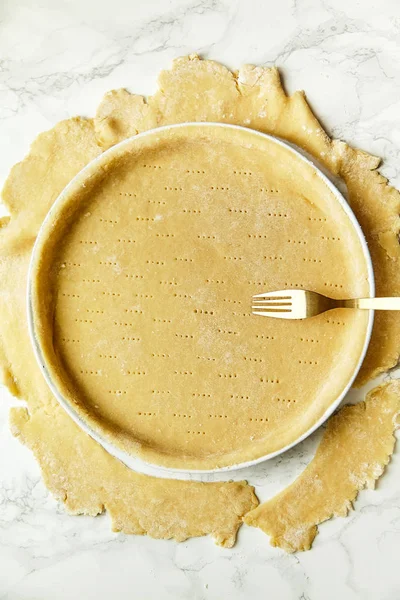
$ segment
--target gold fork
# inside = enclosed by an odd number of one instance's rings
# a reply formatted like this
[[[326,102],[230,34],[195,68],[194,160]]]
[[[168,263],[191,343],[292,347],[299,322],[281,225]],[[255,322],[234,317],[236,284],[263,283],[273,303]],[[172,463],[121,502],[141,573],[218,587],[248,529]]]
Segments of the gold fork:
[[[256,315],[278,318],[291,319],[302,319],[315,316],[326,311],[338,308],[352,308],[366,310],[400,310],[400,297],[372,298],[350,299],[333,299],[312,291],[300,290],[284,290],[258,294],[253,296],[252,313]]]

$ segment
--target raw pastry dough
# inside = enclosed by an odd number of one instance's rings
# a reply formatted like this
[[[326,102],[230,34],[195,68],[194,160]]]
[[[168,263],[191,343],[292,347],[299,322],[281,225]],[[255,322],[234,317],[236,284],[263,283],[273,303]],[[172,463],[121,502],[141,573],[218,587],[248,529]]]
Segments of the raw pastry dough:
[[[33,273],[34,309],[37,332],[51,377],[81,416],[96,430],[131,454],[137,454],[149,462],[177,468],[212,468],[240,463],[271,453],[295,441],[318,421],[346,386],[363,351],[369,313],[360,311],[338,311],[309,320],[295,321],[264,319],[251,315],[251,295],[265,289],[304,288],[335,296],[360,297],[368,294],[367,271],[361,245],[354,228],[330,189],[311,166],[280,144],[245,130],[198,125],[164,130],[136,139],[93,166],[68,194],[43,231]]]
[[[309,550],[318,531],[319,524],[335,516],[347,516],[360,490],[366,487],[374,488],[376,480],[380,477],[389,461],[395,445],[394,431],[399,426],[398,417],[400,410],[400,381],[395,381],[372,390],[367,396],[365,401],[353,406],[345,406],[329,420],[324,436],[313,460],[295,482],[272,499],[262,504],[245,516],[244,520],[246,524],[260,528],[271,537],[271,545],[280,547],[289,552]]]
[[[64,503],[71,514],[86,514],[95,516],[107,510],[111,518],[113,530],[138,535],[147,534],[155,538],[184,540],[190,537],[210,534],[218,545],[232,548],[243,516],[258,504],[252,488],[244,482],[203,483],[156,478],[135,473],[111,456],[99,445],[81,431],[59,406],[49,410],[39,409],[30,418],[25,408],[13,409],[11,423],[12,430],[34,453],[41,466],[46,485],[56,498]]]
[[[65,416],[48,390],[34,359],[28,338],[25,308],[26,275],[32,245],[44,216],[67,182],[88,162],[106,148],[135,133],[156,125],[193,120],[233,122],[281,136],[303,147],[328,167],[333,173],[342,175],[347,184],[352,206],[362,224],[372,252],[379,294],[400,294],[398,265],[399,195],[376,170],[379,160],[362,152],[351,149],[347,144],[330,140],[312,113],[302,92],[287,97],[281,87],[277,70],[250,66],[241,68],[237,77],[220,65],[193,57],[176,60],[172,69],[160,75],[161,90],[147,103],[121,89],[107,94],[100,106],[94,124],[90,120],[74,119],[60,123],[35,141],[28,157],[13,169],[3,191],[3,197],[10,210],[10,219],[1,219],[0,242],[0,284],[3,292],[0,296],[0,358],[4,381],[11,391],[28,402],[29,417],[24,409],[12,409],[13,432],[35,449],[47,484],[58,498],[67,502],[72,498],[71,510],[77,513],[98,514],[113,489],[118,491],[121,472],[119,462],[111,458]],[[363,370],[363,382],[397,363],[399,349],[400,315],[382,313],[377,315],[373,338]],[[164,480],[159,483],[161,492],[160,505],[166,500],[170,510],[170,533],[179,525],[180,518],[197,517],[199,511],[196,502],[184,507],[184,516],[174,512],[175,503],[181,507],[182,484],[174,488]],[[216,532],[223,532],[225,525],[220,528],[221,510],[233,508],[233,532],[241,515],[254,507],[255,499],[251,488],[234,484],[225,488],[231,498],[242,492],[246,499],[240,511],[229,501],[213,508]],[[114,519],[122,530],[133,531],[136,525],[132,518],[134,508],[127,484],[123,481],[119,505],[114,505]],[[102,456],[120,475],[110,481],[110,471],[103,475],[103,462],[96,458]],[[189,527],[185,535],[195,535],[201,528],[198,521],[193,530]],[[137,476],[129,472],[126,476],[133,483]],[[97,476],[88,478],[92,470]],[[155,517],[153,527],[158,527]]]
[[[181,540],[194,536],[211,534],[217,543],[227,547],[233,545],[242,516],[258,503],[252,488],[244,482],[204,484],[152,478],[134,473],[108,454],[95,442],[78,428],[60,407],[50,392],[36,363],[28,336],[26,316],[26,295],[27,273],[34,237],[46,211],[65,185],[82,167],[82,157],[86,155],[86,163],[99,152],[93,136],[93,122],[79,119],[72,119],[39,136],[32,146],[30,156],[14,168],[5,188],[4,197],[11,209],[11,221],[4,220],[0,232],[0,284],[3,292],[0,296],[0,345],[3,380],[13,394],[27,401],[29,412],[24,408],[11,408],[11,425],[13,433],[32,449],[41,467],[46,484],[56,498],[64,502],[70,513],[95,515],[109,510],[115,530]]]
[[[398,238],[400,227],[400,195],[377,170],[381,160],[340,141],[330,139],[310,109],[303,92],[298,91],[288,98],[282,88],[278,69],[245,65],[235,74],[216,62],[200,60],[197,55],[175,59],[172,70],[161,72],[159,80],[159,89],[146,105],[141,97],[131,95],[124,90],[115,90],[105,95],[95,118],[96,135],[100,145],[105,148],[151,126],[188,121],[213,121],[239,124],[283,138],[305,149],[333,173],[343,178],[348,190],[349,202],[361,225],[368,242],[375,269],[377,296],[400,295],[400,270],[398,264],[400,253]],[[400,313],[377,311],[374,329],[367,355],[356,383],[360,386],[398,363],[400,344]]]

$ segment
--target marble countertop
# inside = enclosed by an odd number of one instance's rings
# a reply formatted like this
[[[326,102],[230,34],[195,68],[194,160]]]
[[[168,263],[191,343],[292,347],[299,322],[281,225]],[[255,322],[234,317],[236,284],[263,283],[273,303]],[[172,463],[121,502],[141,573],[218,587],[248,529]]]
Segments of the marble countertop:
[[[312,106],[331,134],[384,158],[383,173],[400,186],[400,6],[396,0],[210,0],[113,0],[42,0],[38,2],[5,0],[0,6],[0,185],[4,181],[11,166],[23,157],[35,136],[60,120],[76,114],[92,116],[104,92],[120,86],[145,95],[155,91],[157,73],[171,64],[172,58],[194,52],[236,68],[245,63],[279,66],[288,92],[304,88]],[[87,600],[115,598],[207,600],[265,598],[284,600],[395,600],[400,597],[398,561],[400,546],[400,456],[398,450],[376,491],[363,491],[350,517],[324,523],[311,551],[290,556],[269,546],[268,537],[259,530],[243,527],[234,550],[220,549],[208,537],[179,543],[111,533],[109,517],[69,517],[47,492],[32,454],[11,437],[8,427],[8,408],[17,403],[4,389],[0,389],[0,600],[66,600],[75,597]],[[283,456],[240,474],[255,485],[262,501],[292,481],[310,460],[319,434]],[[352,393],[352,400],[361,397],[361,392]]]

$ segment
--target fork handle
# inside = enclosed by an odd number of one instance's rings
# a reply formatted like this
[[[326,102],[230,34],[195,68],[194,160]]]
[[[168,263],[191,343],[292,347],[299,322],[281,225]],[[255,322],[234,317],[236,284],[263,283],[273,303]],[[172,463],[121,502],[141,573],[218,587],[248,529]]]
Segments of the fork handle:
[[[366,310],[400,310],[400,297],[382,297],[380,298],[369,298],[355,299],[343,300],[339,301],[338,306],[345,308],[354,308]]]

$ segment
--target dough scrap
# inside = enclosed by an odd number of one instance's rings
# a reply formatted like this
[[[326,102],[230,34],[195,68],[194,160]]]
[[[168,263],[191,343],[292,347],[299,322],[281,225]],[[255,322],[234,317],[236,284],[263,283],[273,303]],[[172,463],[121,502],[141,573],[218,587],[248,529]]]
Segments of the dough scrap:
[[[285,95],[277,69],[245,65],[235,74],[214,61],[202,60],[196,55],[175,59],[171,70],[161,72],[159,79],[159,90],[145,103],[142,97],[130,94],[125,90],[117,90],[106,95],[100,105],[95,120],[96,134],[100,145],[105,149],[137,132],[147,129],[148,124],[159,126],[186,121],[209,121],[235,123],[283,138],[306,150],[335,175],[341,177],[346,183],[350,205],[362,226],[371,252],[376,278],[376,296],[400,295],[400,246],[398,240],[400,229],[400,195],[377,170],[381,160],[340,141],[330,139],[308,105],[304,92],[296,92],[290,96]],[[400,313],[377,312],[372,339],[364,362],[355,384],[360,386],[398,363],[400,351]]]
[[[284,93],[277,70],[251,66],[243,66],[236,76],[219,64],[192,56],[175,60],[172,71],[165,71],[160,75],[161,89],[147,103],[140,97],[118,90],[107,94],[101,104],[94,120],[70,119],[38,137],[32,146],[30,154],[12,170],[3,191],[3,198],[10,211],[10,218],[0,220],[0,282],[1,286],[0,359],[4,382],[13,394],[24,398],[28,403],[30,419],[24,409],[12,409],[13,430],[22,440],[35,447],[48,486],[52,472],[55,478],[52,491],[67,502],[70,497],[72,510],[96,515],[106,503],[102,491],[103,482],[92,480],[86,489],[85,482],[89,471],[87,455],[102,454],[102,450],[62,414],[55,422],[63,422],[62,428],[54,427],[53,421],[43,432],[40,426],[43,418],[59,414],[60,409],[48,391],[33,357],[29,342],[25,317],[25,288],[27,267],[34,238],[46,212],[66,183],[88,162],[103,150],[131,135],[151,127],[179,121],[208,120],[237,123],[283,137],[308,151],[336,175],[341,175],[348,186],[350,203],[362,224],[372,253],[377,279],[377,294],[399,295],[399,248],[397,240],[399,229],[399,195],[377,171],[379,159],[351,148],[346,143],[331,141],[310,109],[302,92],[297,92],[288,98]],[[372,341],[358,380],[360,384],[395,365],[399,357],[400,314],[381,313],[377,315]],[[75,490],[69,489],[71,480],[61,470],[58,474],[46,460],[46,444],[40,441],[54,434],[48,455],[54,454],[55,465],[61,465],[64,443],[63,431],[68,431],[68,442],[81,451],[85,447],[85,463],[80,454],[66,466],[74,474]],[[252,488],[240,486],[248,501],[242,512],[250,509],[255,501]],[[132,527],[129,517],[122,517],[124,531]],[[115,520],[123,514],[120,507],[115,507]],[[117,461],[107,457],[115,468],[121,468]],[[159,484],[161,488],[166,485],[163,479]]]
[[[113,531],[121,531],[128,534],[147,535],[156,538],[184,541],[188,538],[210,534],[218,545],[229,548],[233,546],[244,515],[258,504],[252,488],[244,482],[205,483],[156,478],[135,473],[111,456],[98,444],[82,432],[59,406],[50,408],[45,404],[30,417],[25,408],[13,408],[11,412],[11,426],[13,433],[32,450],[41,467],[45,483],[56,499],[62,501],[71,515],[83,514],[95,516],[106,510],[111,518]]]
[[[343,142],[333,141],[334,153],[340,165],[339,173],[346,183],[349,197],[349,202],[362,228],[368,244],[374,268],[376,291],[376,296],[400,296],[400,267],[399,260],[400,254],[399,235],[400,195],[377,170],[380,163],[380,159],[359,150],[355,150]],[[373,332],[369,348],[356,381],[358,386],[363,385],[373,378],[397,365],[399,359],[400,339],[400,312],[376,311]]]
[[[263,503],[244,517],[244,522],[248,525],[260,528],[271,537],[270,543],[289,552],[309,550],[318,531],[318,525],[324,521],[337,516],[345,517],[353,507],[353,503],[362,488],[374,489],[376,480],[380,478],[389,462],[395,446],[394,432],[399,425],[398,418],[400,411],[400,381],[396,381],[374,388],[367,396],[366,400],[355,405],[346,405],[329,420],[326,430],[314,458],[302,474],[287,488],[267,502]]]

